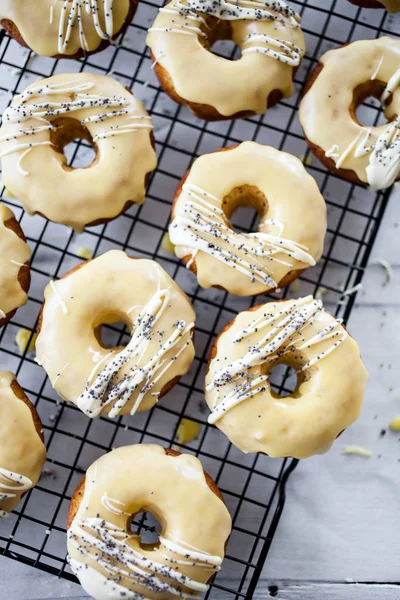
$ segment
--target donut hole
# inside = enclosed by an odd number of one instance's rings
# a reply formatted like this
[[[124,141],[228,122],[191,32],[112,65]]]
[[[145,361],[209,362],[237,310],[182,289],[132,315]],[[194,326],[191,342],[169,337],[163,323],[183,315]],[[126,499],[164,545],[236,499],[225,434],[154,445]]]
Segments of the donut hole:
[[[302,373],[301,368],[306,364],[306,360],[303,354],[293,351],[290,355],[277,359],[272,365],[266,366],[266,372],[270,384],[273,397],[278,398],[290,397],[297,398],[301,398],[300,387],[302,383],[310,378],[310,369]]]
[[[223,58],[230,60],[239,60],[242,55],[240,47],[231,39],[217,39],[209,50],[214,54]]]
[[[97,158],[97,148],[89,131],[80,121],[70,118],[63,117],[53,121],[54,130],[50,132],[50,139],[54,147],[57,152],[64,155],[66,163],[63,168],[66,170],[71,170],[77,168],[87,168],[91,166]]]
[[[268,203],[264,194],[256,186],[246,185],[236,187],[228,194],[223,199],[222,208],[232,227],[235,231],[241,233],[245,232],[257,231],[260,224],[260,220],[264,218],[268,211]]]
[[[94,327],[95,336],[99,344],[104,348],[109,349],[122,348],[127,346],[131,337],[131,323],[123,315],[115,313],[99,318]]]
[[[202,42],[207,49],[214,54],[222,58],[229,60],[239,60],[242,56],[240,47],[232,40],[232,29],[230,23],[214,17],[208,17],[207,20],[208,27],[202,27],[208,38],[202,38]]]
[[[142,510],[141,511],[132,516],[130,520],[128,530],[134,534],[140,536],[140,546],[145,550],[149,551],[153,550],[159,546],[159,536],[163,528],[157,517],[153,512]]]
[[[384,82],[373,80],[360,85],[354,90],[353,97],[353,102],[351,108],[351,113],[354,120],[360,125],[365,127],[372,126],[378,126],[386,124],[388,120],[385,116],[385,109],[391,101],[384,106],[380,100],[386,86]]]
[[[296,369],[291,365],[280,363],[275,366],[269,373],[269,381],[273,395],[279,397],[296,396],[299,384],[299,378]]]

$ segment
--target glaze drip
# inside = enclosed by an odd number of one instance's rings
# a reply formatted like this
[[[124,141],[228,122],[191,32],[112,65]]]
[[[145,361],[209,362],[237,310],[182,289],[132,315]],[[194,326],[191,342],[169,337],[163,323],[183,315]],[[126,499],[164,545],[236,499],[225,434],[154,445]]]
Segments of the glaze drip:
[[[212,572],[219,568],[222,561],[219,556],[212,556],[200,550],[195,549],[181,541],[177,542],[160,536],[160,552],[169,552],[167,560],[171,565],[162,563],[152,560],[131,546],[131,542],[140,536],[129,534],[122,528],[100,518],[86,518],[79,520],[75,519],[68,532],[68,542],[75,546],[82,557],[93,560],[105,572],[108,579],[116,583],[126,578],[132,584],[139,585],[154,593],[170,594],[186,600],[199,599],[199,594],[207,591],[208,585],[197,581],[183,574],[176,566],[180,557],[185,558],[184,564],[188,564],[208,569]],[[80,576],[80,569],[88,568],[86,564],[69,556],[69,561],[74,573]],[[120,585],[128,597],[137,598],[144,598],[139,594],[127,590],[124,586]],[[189,588],[193,593],[183,591],[182,587]]]
[[[113,405],[108,414],[112,418],[118,416],[134,392],[139,392],[130,414],[135,414],[146,395],[151,393],[156,384],[191,343],[192,336],[191,332],[194,327],[194,322],[188,324],[183,320],[179,320],[174,323],[174,331],[168,338],[164,340],[164,332],[156,330],[155,326],[161,317],[170,307],[171,292],[167,289],[163,289],[154,294],[148,303],[142,310],[133,325],[133,334],[129,344],[108,363],[100,372],[96,374],[101,363],[107,360],[113,353],[106,355],[94,368],[87,382],[85,390],[77,400],[77,404],[82,411],[90,417],[97,417],[106,406]],[[158,339],[159,349],[146,364],[141,362],[150,343]],[[115,381],[123,367],[129,363],[129,373],[124,375],[119,381]],[[176,346],[180,346],[176,354],[168,359],[166,355]]]
[[[98,94],[87,93],[95,87],[94,83],[88,82],[71,81],[58,84],[47,84],[29,88],[21,94],[15,97],[12,103],[5,111],[3,117],[3,124],[18,125],[32,119],[45,123],[45,125],[35,126],[29,125],[0,137],[0,142],[12,144],[0,153],[0,158],[16,152],[22,152],[18,162],[18,168],[23,177],[30,174],[22,168],[22,161],[31,150],[37,146],[52,145],[51,141],[47,140],[34,141],[45,131],[54,131],[58,128],[51,122],[61,116],[69,116],[75,112],[87,110],[93,113],[81,120],[81,125],[84,126],[89,123],[105,123],[105,129],[93,136],[93,144],[106,138],[133,132],[143,128],[152,129],[152,122],[149,116],[133,114],[128,98],[117,96],[108,97]],[[123,117],[128,123],[107,127],[108,122],[115,117]],[[48,98],[55,95],[62,95],[71,96],[69,101],[62,101],[52,102]],[[13,143],[20,138],[26,138],[30,140],[22,143]],[[43,102],[33,100],[43,98]]]
[[[291,354],[300,352],[328,341],[332,341],[328,348],[320,352],[313,358],[302,365],[298,372],[304,372],[333,352],[341,345],[348,335],[341,326],[342,320],[336,319],[333,323],[317,332],[314,336],[307,340],[304,336],[304,330],[313,324],[316,317],[323,309],[321,300],[314,300],[311,295],[294,301],[280,311],[279,304],[275,305],[273,311],[269,313],[267,304],[262,315],[255,320],[249,326],[238,333],[233,343],[240,343],[248,338],[249,344],[246,355],[221,369],[216,369],[218,359],[214,359],[209,366],[213,377],[206,387],[207,392],[215,389],[217,393],[211,408],[212,412],[208,419],[209,423],[213,424],[223,417],[225,413],[246,400],[266,391],[269,386],[269,374],[259,374],[255,376],[251,370],[255,367],[271,363]],[[256,344],[251,344],[251,335],[264,329],[268,331]],[[224,386],[234,384],[233,388],[224,394]]]
[[[282,235],[284,227],[282,223],[274,220],[267,220],[262,223],[263,228],[276,228],[279,233],[273,234],[262,232],[248,234],[236,233],[232,228],[223,210],[219,208],[221,201],[206,191],[194,185],[185,183],[181,191],[187,195],[184,213],[175,217],[169,228],[170,241],[175,245],[186,247],[193,257],[197,251],[201,251],[211,256],[246,275],[252,283],[257,282],[264,284],[270,288],[276,288],[277,284],[269,273],[268,263],[276,262],[289,267],[293,266],[294,261],[299,261],[309,265],[316,265],[313,257],[307,252],[308,248],[291,240],[285,239]]]
[[[6,315],[27,302],[27,294],[23,291],[18,278],[20,270],[24,268],[30,268],[25,263],[29,262],[30,254],[30,250],[28,245],[11,229],[5,224],[15,218],[11,210],[3,204],[0,204],[0,320],[8,316]]]
[[[31,488],[33,486],[33,482],[27,477],[0,467],[0,502],[14,498],[15,498]],[[9,513],[0,507],[0,517],[8,517]]]

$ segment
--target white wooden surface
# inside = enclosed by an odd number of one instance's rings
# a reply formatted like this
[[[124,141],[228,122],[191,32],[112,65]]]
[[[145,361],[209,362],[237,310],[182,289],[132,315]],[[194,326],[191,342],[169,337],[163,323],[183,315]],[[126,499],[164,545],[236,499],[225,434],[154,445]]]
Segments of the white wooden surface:
[[[276,585],[279,589],[276,597],[289,600],[400,600],[400,587],[392,584],[400,581],[400,434],[388,431],[387,427],[391,418],[400,412],[400,392],[398,371],[400,360],[400,189],[396,196],[392,198],[364,280],[364,289],[359,295],[349,325],[352,335],[359,341],[364,359],[370,372],[370,379],[363,412],[360,420],[340,438],[330,453],[301,462],[290,479],[287,491],[287,502],[256,598],[270,598],[269,586]],[[0,600],[30,600],[56,598],[85,598],[80,587],[1,557],[0,562]],[[340,455],[340,449],[346,444],[357,444],[372,450],[375,454],[370,458]],[[393,279],[385,286],[385,273],[381,267],[373,262],[380,258],[388,260],[393,268]],[[379,435],[382,429],[386,429],[385,436]]]

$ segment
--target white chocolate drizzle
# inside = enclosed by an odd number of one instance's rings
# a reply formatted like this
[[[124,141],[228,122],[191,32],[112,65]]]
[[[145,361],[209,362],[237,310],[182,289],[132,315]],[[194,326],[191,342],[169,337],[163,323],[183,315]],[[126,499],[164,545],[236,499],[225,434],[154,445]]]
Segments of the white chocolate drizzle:
[[[207,33],[203,30],[208,28],[207,22],[201,15],[212,16],[226,21],[241,20],[251,20],[258,21],[267,20],[274,21],[278,19],[287,24],[296,28],[300,26],[300,17],[293,9],[289,8],[285,2],[272,0],[189,0],[185,3],[178,0],[175,4],[170,5],[166,8],[161,8],[160,12],[185,16],[185,21],[177,27],[151,27],[148,32],[169,33],[197,36],[207,39]],[[291,66],[299,66],[302,54],[302,49],[291,41],[274,38],[266,34],[253,32],[248,35],[243,44],[242,54],[257,52],[262,53]]]
[[[265,54],[285,64],[292,66],[299,66],[302,54],[302,49],[291,41],[274,38],[265,34],[257,33],[251,33],[246,39],[242,48],[242,54],[254,52]]]
[[[168,339],[163,340],[163,332],[156,331],[155,326],[165,311],[168,310],[171,293],[168,289],[163,289],[155,293],[146,306],[142,309],[133,326],[133,335],[128,345],[119,353],[98,373],[99,366],[112,354],[106,355],[102,360],[96,364],[88,380],[84,391],[77,400],[78,407],[89,417],[97,417],[106,406],[112,405],[108,415],[112,418],[118,416],[134,392],[139,392],[130,413],[135,414],[146,395],[151,392],[154,387],[180,355],[190,345],[192,337],[193,322],[188,324],[183,320],[179,320],[174,323],[174,330]],[[143,357],[151,341],[159,336],[159,350],[146,363],[142,364]],[[125,374],[118,382],[115,381],[125,364],[129,364],[129,374]],[[169,359],[165,356],[177,345],[182,345],[177,353]]]
[[[68,49],[69,43],[74,29],[78,28],[81,48],[86,51],[90,50],[85,35],[82,16],[83,11],[92,16],[93,20],[93,24],[97,34],[102,40],[110,40],[114,34],[113,13],[113,0],[103,0],[105,24],[105,30],[102,29],[99,20],[99,4],[98,0],[54,0],[53,4],[50,8],[50,23],[53,23],[54,9],[54,5],[58,2],[64,2],[60,14],[58,38],[58,53],[65,54]]]
[[[33,482],[27,477],[0,467],[0,502],[13,498],[15,498],[19,495],[28,490],[33,486]],[[8,517],[9,513],[0,507],[0,517]]]
[[[340,147],[336,144],[329,150],[325,152],[325,156],[332,158],[335,162],[337,169],[341,168],[347,158],[353,153],[356,158],[369,154],[369,164],[366,168],[367,180],[372,189],[376,191],[390,187],[396,180],[400,172],[400,117],[397,117],[393,122],[389,123],[375,143],[367,144],[372,135],[371,128],[363,128],[344,151],[340,154]]]
[[[88,93],[96,84],[89,82],[68,81],[60,84],[46,84],[29,88],[21,94],[15,97],[12,103],[3,114],[3,124],[22,124],[26,121],[32,119],[46,124],[35,127],[31,125],[9,133],[0,137],[0,143],[12,144],[0,153],[0,158],[16,152],[22,152],[18,162],[18,168],[21,174],[26,177],[30,174],[22,168],[22,161],[33,148],[45,145],[52,145],[50,140],[35,141],[36,136],[46,131],[54,131],[58,128],[51,122],[59,117],[68,116],[75,112],[87,109],[94,113],[81,121],[82,127],[89,123],[105,123],[105,129],[93,136],[93,143],[113,136],[127,134],[144,128],[152,130],[152,122],[149,116],[133,114],[128,99],[120,96],[107,97],[99,94],[92,94]],[[65,95],[70,96],[70,101],[51,102],[48,97],[55,95]],[[106,127],[106,123],[117,117],[124,117],[127,123]],[[30,141],[19,143],[13,143],[21,137]],[[46,98],[41,102],[33,99]]]
[[[115,499],[109,497],[105,491],[101,498],[101,502],[104,508],[110,512],[115,515],[126,515],[130,516],[130,514],[125,512],[124,509],[126,507],[125,503],[119,501]]]
[[[172,556],[166,560],[172,564],[168,565],[149,559],[130,545],[130,541],[137,538],[137,534],[130,534],[120,527],[99,518],[74,519],[68,533],[68,541],[77,548],[82,557],[94,560],[105,572],[110,580],[117,582],[124,578],[155,593],[170,594],[186,600],[198,599],[199,594],[208,590],[208,585],[197,581],[185,575],[173,566],[179,563],[174,556],[186,558],[184,562],[196,566],[207,568],[211,571],[218,570],[222,561],[220,557],[210,555],[197,549],[193,550],[190,546],[181,541],[177,542],[160,536],[160,547],[169,551]],[[86,564],[74,558],[68,557],[71,567],[76,575],[80,577],[80,570],[87,568]],[[120,585],[127,598],[143,598],[143,596]],[[182,586],[193,591],[188,593],[182,590]],[[94,555],[91,551],[97,551]]]
[[[380,99],[381,103],[384,104],[386,103],[395,90],[400,84],[400,67],[392,76],[389,80],[383,93]]]
[[[374,80],[375,80],[383,63],[384,59],[384,56],[382,55],[374,72],[371,77],[372,82]]]
[[[293,267],[293,260],[299,261],[312,266],[316,264],[314,258],[307,252],[308,248],[291,240],[285,239],[282,235],[284,227],[282,223],[271,219],[263,222],[263,227],[275,227],[279,230],[277,234],[261,232],[247,234],[235,233],[224,212],[219,208],[220,200],[211,194],[195,185],[184,183],[182,190],[188,197],[185,206],[184,214],[175,216],[169,228],[169,233],[172,244],[189,248],[194,261],[195,252],[201,251],[206,253],[247,276],[251,282],[258,282],[264,284],[270,288],[277,288],[277,283],[268,272],[268,263],[273,261],[289,267]],[[189,262],[186,267],[191,267]],[[281,257],[287,256],[287,260]]]
[[[207,392],[215,388],[217,392],[212,408],[212,412],[208,419],[209,423],[213,424],[223,417],[225,413],[244,401],[264,392],[269,386],[269,375],[254,376],[252,372],[253,367],[273,362],[294,352],[299,352],[332,339],[332,344],[325,350],[320,352],[313,358],[302,365],[298,372],[304,372],[337,349],[348,336],[347,332],[341,327],[342,319],[337,319],[330,325],[321,330],[310,339],[306,340],[303,334],[303,330],[313,323],[317,314],[324,310],[321,300],[315,300],[311,295],[294,301],[280,311],[278,303],[272,312],[268,313],[268,306],[265,307],[265,312],[249,326],[239,332],[234,342],[239,343],[250,337],[247,353],[239,359],[219,370],[215,370],[218,359],[214,359],[211,363],[210,368],[212,375],[212,380],[207,386]],[[258,331],[267,330],[266,334],[256,344],[251,344],[251,335]],[[225,396],[223,388],[232,382],[236,384]]]
[[[232,21],[233,20],[269,20],[274,21],[279,20],[288,22],[295,27],[299,26],[300,19],[299,15],[282,0],[187,0],[187,3],[179,2],[177,5],[183,15],[199,13],[216,17],[222,20]]]

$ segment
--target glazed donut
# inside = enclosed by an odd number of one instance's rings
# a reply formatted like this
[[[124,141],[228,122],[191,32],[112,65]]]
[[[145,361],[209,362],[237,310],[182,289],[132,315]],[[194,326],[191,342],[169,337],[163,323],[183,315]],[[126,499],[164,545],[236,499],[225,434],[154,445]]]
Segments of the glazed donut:
[[[273,106],[283,97],[290,97],[293,92],[293,76],[306,49],[299,15],[282,0],[173,0],[160,10],[148,34],[146,42],[151,51],[153,67],[162,87],[174,101],[188,106],[196,116],[209,120],[229,119],[264,113],[267,107]],[[222,39],[232,39],[243,53],[239,60],[229,60],[216,55],[210,51],[214,43]]]
[[[327,451],[338,435],[356,419],[360,413],[367,376],[356,342],[350,336],[339,320],[324,310],[321,301],[309,297],[265,304],[240,313],[219,335],[211,351],[206,380],[206,401],[211,411],[208,421],[221,429],[233,444],[245,453],[261,452],[273,457],[288,457],[303,458]],[[277,364],[285,364],[296,370],[298,379],[296,388],[291,395],[284,397],[278,395],[270,388],[269,375]]]
[[[172,598],[197,599],[208,589],[207,583],[220,567],[224,557],[226,543],[231,531],[231,518],[215,483],[203,470],[201,463],[196,457],[179,453],[156,445],[141,444],[121,447],[98,459],[89,469],[72,497],[68,521],[68,561],[74,573],[87,593],[97,600],[125,597],[131,599],[167,600]],[[142,544],[140,535],[131,532],[130,525],[133,516],[143,510],[150,511],[160,522],[162,530],[157,544]]]
[[[20,503],[22,496],[38,482],[43,465],[46,459],[46,451],[43,441],[43,430],[39,416],[12,373],[5,371],[0,371],[0,517],[7,517],[12,510]]]
[[[289,283],[320,258],[322,252],[326,227],[326,206],[315,182],[298,159],[284,152],[252,142],[245,142],[237,146],[202,156],[196,160],[179,185],[174,200],[169,235],[176,253],[197,276],[199,284],[204,288],[219,287],[239,296],[248,296],[266,292]],[[234,231],[229,219],[238,207],[245,205],[253,206],[260,216],[258,231],[254,233],[238,233]]]
[[[39,55],[50,56],[56,58],[77,58],[97,52],[105,48],[124,31],[134,16],[137,6],[138,0],[37,0],[33,2],[26,2],[26,0],[3,0],[0,5],[0,26],[4,28],[10,36]]]
[[[308,82],[300,108],[300,118],[310,149],[330,171],[353,183],[368,184],[375,190],[385,189],[394,183],[400,176],[400,40],[386,37],[373,40],[357,41],[337,49],[332,50],[323,55]],[[355,110],[370,95],[380,100],[385,109],[385,115],[390,123],[378,127],[361,125],[357,119]],[[343,69],[344,63],[349,68]]]
[[[44,367],[55,390],[64,400],[75,403],[90,418],[105,414],[114,417],[150,409],[187,371],[194,357],[193,337],[195,314],[188,298],[169,276],[155,261],[144,259],[132,259],[120,250],[113,250],[93,260],[86,261],[68,273],[59,281],[50,283],[45,290],[45,301],[40,319],[36,344],[37,362]],[[124,321],[133,334],[127,347],[106,348],[101,341],[101,325]]]
[[[14,315],[17,309],[27,303],[27,294],[30,284],[30,272],[29,261],[31,253],[22,230],[12,211],[4,205],[0,203],[0,327],[6,324]]]
[[[140,204],[144,202],[146,177],[156,167],[157,161],[153,146],[152,121],[141,103],[118,82],[109,77],[88,73],[71,73],[55,76],[32,84],[21,94],[16,96],[3,115],[3,122],[0,132],[0,155],[3,165],[3,182],[13,195],[20,199],[26,211],[30,214],[38,213],[50,220],[68,225],[81,232],[85,226],[98,224],[113,219],[135,203]],[[75,169],[68,166],[62,149],[75,138],[85,139],[92,144],[96,152],[96,158],[89,167]]]
[[[391,13],[395,13],[400,11],[400,0],[349,0],[349,2],[360,7],[364,8],[368,8],[379,9],[386,8],[387,11]]]

